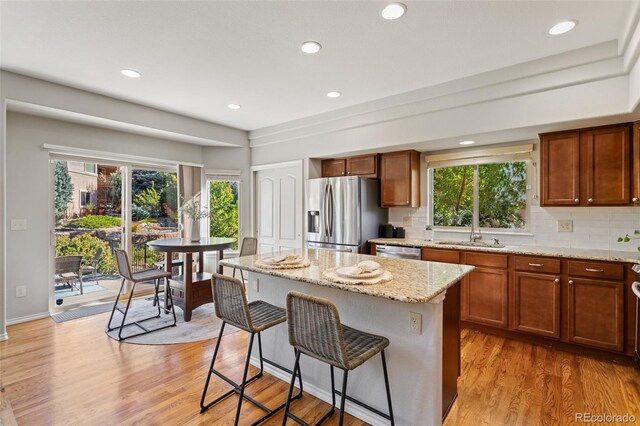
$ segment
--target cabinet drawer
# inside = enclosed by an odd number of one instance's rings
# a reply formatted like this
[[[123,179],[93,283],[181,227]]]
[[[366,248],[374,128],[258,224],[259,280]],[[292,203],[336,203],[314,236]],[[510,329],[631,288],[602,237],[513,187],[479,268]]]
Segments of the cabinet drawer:
[[[422,260],[439,262],[460,264],[460,252],[456,250],[433,249],[431,248],[422,248]]]
[[[516,270],[525,271],[559,274],[561,269],[560,260],[540,257],[516,256],[514,260]]]
[[[587,261],[568,261],[568,272],[570,276],[577,276],[604,279],[619,280],[624,280],[624,268],[622,264],[605,262]]]
[[[465,252],[465,263],[469,265],[478,266],[490,267],[495,268],[508,268],[508,256],[506,255],[488,253],[472,252]]]

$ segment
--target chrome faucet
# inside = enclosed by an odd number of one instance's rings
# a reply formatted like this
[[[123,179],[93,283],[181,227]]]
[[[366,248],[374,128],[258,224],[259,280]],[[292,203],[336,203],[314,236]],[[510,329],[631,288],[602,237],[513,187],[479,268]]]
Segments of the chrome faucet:
[[[470,237],[470,242],[476,242],[482,239],[482,236],[479,229],[478,230],[476,234],[475,225],[475,216],[472,212],[471,230]]]

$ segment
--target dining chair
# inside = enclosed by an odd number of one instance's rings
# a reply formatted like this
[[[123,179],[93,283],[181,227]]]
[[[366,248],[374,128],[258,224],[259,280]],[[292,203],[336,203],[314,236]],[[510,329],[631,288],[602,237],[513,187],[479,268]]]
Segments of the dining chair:
[[[244,237],[242,241],[239,257],[257,255],[257,238],[253,237]],[[242,270],[240,270],[240,276],[242,281],[245,281]],[[233,276],[235,279],[236,271],[237,267],[233,267]]]

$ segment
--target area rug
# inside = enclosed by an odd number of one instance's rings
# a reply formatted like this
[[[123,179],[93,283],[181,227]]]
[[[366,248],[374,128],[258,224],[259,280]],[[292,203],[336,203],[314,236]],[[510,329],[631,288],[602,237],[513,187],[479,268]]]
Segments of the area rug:
[[[199,307],[192,312],[192,320],[184,323],[183,312],[177,305],[175,308],[178,325],[121,341],[125,343],[152,345],[163,345],[201,341],[218,337],[222,321],[215,316],[214,305],[210,303]],[[127,323],[140,319],[157,315],[157,308],[152,305],[152,298],[134,300],[127,316]],[[145,327],[149,329],[172,323],[173,315],[162,313],[160,318],[150,320],[142,323]],[[133,325],[125,327],[123,337],[136,334],[142,331],[139,327]],[[111,325],[116,326],[122,322],[122,314],[116,311]],[[231,334],[240,330],[227,324],[223,335]],[[114,330],[106,334],[117,341],[119,330]]]
[[[56,314],[52,315],[51,318],[57,323],[73,320],[86,317],[112,311],[113,303],[104,303],[100,304],[84,307],[74,309]]]
[[[69,297],[80,295],[80,291],[77,284],[74,286],[72,286],[65,284],[55,286],[54,293],[56,299],[63,299]],[[99,285],[94,281],[90,281],[88,282],[83,282],[83,292],[84,294],[103,291],[107,289]]]

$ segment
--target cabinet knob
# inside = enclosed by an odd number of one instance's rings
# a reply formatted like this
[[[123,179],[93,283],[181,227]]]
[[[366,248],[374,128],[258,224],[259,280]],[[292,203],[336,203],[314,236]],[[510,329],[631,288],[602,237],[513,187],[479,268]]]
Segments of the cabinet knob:
[[[594,199],[593,201],[593,198],[589,198],[588,201],[588,203],[593,203]]]
[[[574,281],[573,280],[569,280],[568,283],[568,284],[573,285],[574,283]]]
[[[639,199],[638,197],[634,197],[633,199],[632,197],[632,201],[635,203],[636,203],[640,200]]]
[[[349,172],[347,172],[348,175],[352,175],[351,174],[350,170]]]
[[[340,173],[343,175],[346,173],[342,172]]]
[[[574,200],[575,203],[579,203],[579,198],[577,198],[575,199]]]
[[[557,278],[553,281],[557,284],[560,283],[560,279],[558,278]]]

